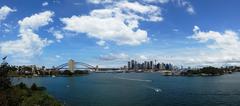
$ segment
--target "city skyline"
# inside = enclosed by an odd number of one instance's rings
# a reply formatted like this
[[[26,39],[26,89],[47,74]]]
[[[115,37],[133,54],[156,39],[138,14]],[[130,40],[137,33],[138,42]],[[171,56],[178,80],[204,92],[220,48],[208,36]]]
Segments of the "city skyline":
[[[231,0],[227,2],[222,0],[201,1],[187,0],[125,0],[121,1],[115,0],[86,0],[82,1],[74,0],[69,1],[65,0],[48,0],[34,1],[30,0],[24,1],[16,1],[0,0],[0,57],[8,56],[9,63],[17,65],[34,64],[41,66],[45,66],[49,67],[58,65],[71,59],[88,63],[94,65],[115,67],[119,67],[125,65],[127,61],[132,60],[143,61],[158,60],[159,62],[170,63],[180,66],[182,65],[187,66],[211,65],[215,66],[230,65],[239,65],[240,56],[239,52],[240,44],[239,35],[240,25],[240,14],[234,11],[240,10],[238,5],[240,2],[235,0]]]

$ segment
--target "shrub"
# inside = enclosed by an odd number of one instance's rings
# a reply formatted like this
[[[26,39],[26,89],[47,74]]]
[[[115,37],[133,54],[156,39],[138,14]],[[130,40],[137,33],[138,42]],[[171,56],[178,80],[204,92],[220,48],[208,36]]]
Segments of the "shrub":
[[[31,90],[38,90],[38,88],[36,84],[34,82],[31,87]]]
[[[8,73],[10,69],[9,65],[7,64],[9,63],[3,62],[0,67],[0,89],[2,90],[7,89],[11,87],[11,82],[9,76],[8,78]]]
[[[26,84],[25,84],[21,82],[21,83],[16,86],[18,86],[22,89],[27,89],[27,88]]]

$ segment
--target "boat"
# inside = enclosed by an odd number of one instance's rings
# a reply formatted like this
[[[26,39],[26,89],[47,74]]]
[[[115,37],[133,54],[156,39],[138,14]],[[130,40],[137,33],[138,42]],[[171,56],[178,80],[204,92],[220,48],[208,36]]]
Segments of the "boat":
[[[161,74],[165,76],[172,76],[173,74],[173,72],[172,71],[164,70],[165,71],[161,71]]]

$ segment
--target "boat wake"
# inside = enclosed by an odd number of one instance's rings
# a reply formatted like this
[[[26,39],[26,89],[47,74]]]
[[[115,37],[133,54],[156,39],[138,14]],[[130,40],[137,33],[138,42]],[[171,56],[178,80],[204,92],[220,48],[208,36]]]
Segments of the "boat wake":
[[[153,90],[158,93],[158,92],[162,92],[162,89],[153,87],[146,87]]]
[[[134,79],[128,78],[116,77],[117,79],[128,80],[134,81],[147,82],[152,82],[152,80],[148,80],[140,79]]]

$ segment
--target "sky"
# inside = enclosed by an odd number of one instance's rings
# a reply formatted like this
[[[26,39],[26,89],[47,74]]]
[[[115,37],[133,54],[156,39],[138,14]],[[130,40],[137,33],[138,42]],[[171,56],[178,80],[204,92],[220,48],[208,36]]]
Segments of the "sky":
[[[0,0],[0,57],[8,56],[7,60],[10,64],[19,65],[28,65],[35,64],[41,66],[43,65],[48,67],[57,66],[66,62],[70,59],[81,62],[102,67],[117,67],[126,65],[128,60],[133,59],[139,61],[144,61],[155,60],[159,62],[171,63],[178,66],[195,66],[193,67],[213,65],[214,66],[239,65],[240,61],[240,41],[239,37],[240,29],[240,1],[238,0],[145,0]]]

